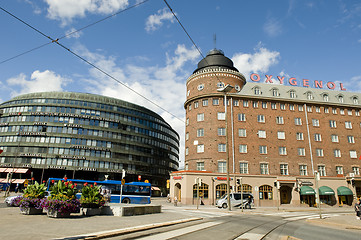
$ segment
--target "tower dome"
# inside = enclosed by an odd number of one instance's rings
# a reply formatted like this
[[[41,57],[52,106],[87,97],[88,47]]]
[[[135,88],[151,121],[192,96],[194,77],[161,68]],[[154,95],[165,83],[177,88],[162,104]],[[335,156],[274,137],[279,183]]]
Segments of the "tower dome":
[[[232,60],[225,56],[224,55],[223,51],[216,49],[212,49],[214,50],[209,51],[206,57],[203,59],[198,63],[198,68],[192,73],[195,73],[203,69],[208,68],[224,68],[233,70],[239,72],[234,66]]]

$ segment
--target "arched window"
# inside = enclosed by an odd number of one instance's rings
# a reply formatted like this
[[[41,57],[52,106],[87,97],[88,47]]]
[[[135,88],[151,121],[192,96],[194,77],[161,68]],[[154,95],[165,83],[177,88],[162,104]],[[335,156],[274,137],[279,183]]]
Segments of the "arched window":
[[[329,98],[328,94],[324,94],[323,96],[323,100],[326,102],[330,101],[329,100]]]
[[[353,102],[354,104],[358,104],[359,102],[359,101],[357,97],[353,97]]]
[[[222,197],[223,195],[227,193],[227,184],[220,184],[216,186],[216,199],[218,199]]]
[[[254,94],[256,95],[260,95],[261,93],[260,88],[259,87],[255,87],[254,90]]]
[[[252,186],[247,184],[242,184],[243,192],[244,193],[252,193]],[[237,192],[241,192],[241,186],[238,186],[237,188]]]
[[[313,95],[312,92],[307,92],[307,98],[308,100],[312,100],[313,99]]]
[[[338,96],[338,101],[341,103],[345,102],[344,101],[344,99],[342,95]]]
[[[296,98],[296,92],[293,90],[291,90],[290,93],[290,98]]]
[[[264,200],[272,200],[273,198],[273,187],[268,185],[263,185],[259,187],[259,199]]]
[[[199,185],[199,197],[201,197],[205,199],[206,198],[208,198],[209,194],[209,186],[207,184],[203,183],[202,183],[200,187]],[[193,198],[197,198],[197,184],[194,184],[193,187]]]
[[[273,88],[272,91],[272,96],[279,96],[279,90],[277,88]]]

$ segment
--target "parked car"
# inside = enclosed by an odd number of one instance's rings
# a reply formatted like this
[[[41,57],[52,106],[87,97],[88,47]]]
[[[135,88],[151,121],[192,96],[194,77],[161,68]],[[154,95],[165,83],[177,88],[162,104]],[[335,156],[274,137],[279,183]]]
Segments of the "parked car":
[[[19,195],[10,196],[6,198],[5,199],[4,201],[8,207],[11,207],[18,206],[16,201],[15,201],[19,196],[23,196],[21,194]]]
[[[231,206],[235,207],[239,207],[242,208],[242,199],[243,201],[243,207],[249,209],[250,209],[253,204],[254,198],[252,194],[250,193],[243,193],[243,200],[241,193],[230,193],[230,198]],[[227,194],[224,194],[221,198],[216,201],[216,206],[219,208],[226,208],[228,207]]]

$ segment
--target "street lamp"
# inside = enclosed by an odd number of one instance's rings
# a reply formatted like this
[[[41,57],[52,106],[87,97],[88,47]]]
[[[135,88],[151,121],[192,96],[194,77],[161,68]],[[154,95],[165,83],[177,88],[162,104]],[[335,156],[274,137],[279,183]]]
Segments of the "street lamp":
[[[217,89],[218,92],[222,92],[224,93],[224,97],[225,115],[225,128],[226,146],[226,165],[227,183],[227,202],[229,211],[231,211],[230,191],[230,182],[229,177],[230,179],[229,172],[229,163],[228,144],[227,123],[227,93],[231,91],[233,88],[234,87],[228,84],[227,85]]]

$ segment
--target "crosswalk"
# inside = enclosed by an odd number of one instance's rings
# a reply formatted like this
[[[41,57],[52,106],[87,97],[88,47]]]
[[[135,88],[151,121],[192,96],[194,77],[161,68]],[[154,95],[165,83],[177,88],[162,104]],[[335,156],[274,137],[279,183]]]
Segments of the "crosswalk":
[[[276,212],[271,213],[264,213],[261,215],[270,216],[276,216],[284,218],[285,220],[292,221],[300,220],[305,219],[315,219],[320,218],[320,215],[316,213],[310,213],[292,212]],[[322,218],[327,218],[339,216],[340,214],[335,213],[333,214],[321,214]]]
[[[196,210],[182,209],[178,208],[180,209],[164,209],[161,211],[166,212],[182,213],[188,216],[204,218],[215,218],[232,215],[232,213],[219,212],[215,211],[216,212],[208,211]]]

